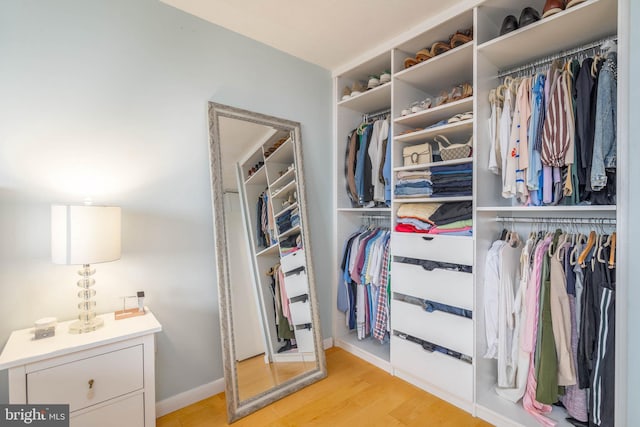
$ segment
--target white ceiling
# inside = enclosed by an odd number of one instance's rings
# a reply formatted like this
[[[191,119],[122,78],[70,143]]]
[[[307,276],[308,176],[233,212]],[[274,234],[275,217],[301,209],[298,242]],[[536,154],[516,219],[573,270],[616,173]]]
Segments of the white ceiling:
[[[218,25],[330,70],[334,71],[350,63],[381,46],[387,44],[393,39],[428,21],[441,19],[438,15],[457,9],[468,0],[279,0],[160,0],[165,3]]]

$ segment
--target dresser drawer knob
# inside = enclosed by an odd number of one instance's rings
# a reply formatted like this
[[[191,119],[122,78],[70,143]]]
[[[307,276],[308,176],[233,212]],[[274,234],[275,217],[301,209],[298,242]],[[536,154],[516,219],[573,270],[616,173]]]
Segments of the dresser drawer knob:
[[[94,384],[94,379],[90,379],[88,382],[89,386],[89,390],[87,392],[87,399],[90,400],[94,398],[95,393],[95,389],[93,388]]]
[[[426,241],[430,241],[434,240],[434,237],[428,236],[422,236],[422,239]]]

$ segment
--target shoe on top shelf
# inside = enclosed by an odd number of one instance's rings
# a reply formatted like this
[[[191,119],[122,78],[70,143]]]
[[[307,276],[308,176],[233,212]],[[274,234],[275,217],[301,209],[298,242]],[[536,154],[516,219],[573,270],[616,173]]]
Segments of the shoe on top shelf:
[[[540,20],[541,19],[538,11],[531,7],[525,7],[522,11],[518,22],[519,28],[521,28]]]
[[[351,97],[351,89],[347,86],[343,89],[342,96],[341,100],[345,100]]]
[[[547,0],[543,9],[542,19],[552,15],[553,15],[564,10],[566,6],[564,0]]]
[[[364,85],[359,81],[357,81],[353,83],[351,89],[351,97],[358,95],[359,95],[365,91]]]
[[[368,89],[372,89],[380,85],[381,84],[380,80],[377,76],[373,75],[369,76],[367,87]]]
[[[566,5],[567,10],[568,9],[572,7],[582,3],[587,0],[569,0]]]
[[[517,18],[513,15],[509,15],[504,18],[499,35],[501,36],[510,32],[514,31],[518,29],[518,23]]]

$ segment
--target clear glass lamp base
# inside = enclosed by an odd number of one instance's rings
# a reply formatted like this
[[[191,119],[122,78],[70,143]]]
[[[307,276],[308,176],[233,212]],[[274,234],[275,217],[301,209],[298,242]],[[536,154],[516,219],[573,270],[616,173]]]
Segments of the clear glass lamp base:
[[[97,317],[87,321],[78,320],[70,324],[69,328],[69,332],[73,334],[77,334],[91,332],[96,330],[100,328],[105,324],[102,318],[97,318]]]
[[[81,302],[78,305],[79,313],[78,320],[70,324],[69,328],[69,332],[73,334],[88,333],[96,330],[100,328],[104,325],[103,319],[97,317],[94,310],[96,303],[90,299],[95,295],[95,290],[91,289],[96,281],[90,277],[95,273],[95,269],[91,269],[89,264],[83,264],[83,268],[77,272],[82,278],[77,282],[77,286],[81,289],[78,293]]]

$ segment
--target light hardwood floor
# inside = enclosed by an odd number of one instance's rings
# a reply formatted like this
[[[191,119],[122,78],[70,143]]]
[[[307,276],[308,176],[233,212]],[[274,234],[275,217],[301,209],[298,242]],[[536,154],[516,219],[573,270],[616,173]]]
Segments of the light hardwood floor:
[[[406,426],[469,427],[490,425],[476,418],[448,403],[405,382],[369,364],[341,349],[334,347],[326,351],[328,370],[327,378],[270,405],[234,423],[233,427],[284,426],[343,426],[347,427],[372,426]],[[210,427],[227,426],[225,397],[222,393],[157,419],[157,427]]]
[[[317,362],[288,362],[270,363],[266,364],[264,361],[264,354],[241,361],[237,363],[238,380],[239,398],[242,400],[247,399],[306,372],[315,368]]]

